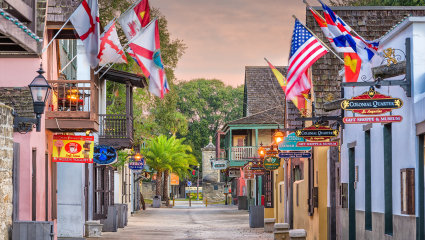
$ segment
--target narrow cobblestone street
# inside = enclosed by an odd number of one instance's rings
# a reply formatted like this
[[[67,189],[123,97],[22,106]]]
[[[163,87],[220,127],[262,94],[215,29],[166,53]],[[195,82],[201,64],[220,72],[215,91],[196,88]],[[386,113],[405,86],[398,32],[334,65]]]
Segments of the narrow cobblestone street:
[[[246,240],[251,239],[273,239],[273,235],[268,233],[264,233],[263,228],[253,229],[249,228],[248,211],[238,211],[236,206],[211,205],[206,208],[203,206],[194,204],[191,208],[180,204],[173,208],[162,208],[158,209],[150,208],[146,210],[135,214],[129,218],[128,226],[123,229],[119,229],[118,232],[102,233],[102,240],[123,239],[131,239],[162,240],[175,239],[184,240],[225,239],[242,239]]]

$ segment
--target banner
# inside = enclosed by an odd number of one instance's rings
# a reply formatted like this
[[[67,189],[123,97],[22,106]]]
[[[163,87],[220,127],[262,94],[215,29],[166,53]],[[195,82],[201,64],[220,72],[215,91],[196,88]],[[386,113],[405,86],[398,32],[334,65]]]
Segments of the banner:
[[[94,136],[85,136],[63,135],[53,135],[53,143],[52,162],[61,162],[84,163],[93,163],[94,140]]]
[[[179,176],[177,174],[173,173],[171,173],[170,176],[170,185],[179,185]]]

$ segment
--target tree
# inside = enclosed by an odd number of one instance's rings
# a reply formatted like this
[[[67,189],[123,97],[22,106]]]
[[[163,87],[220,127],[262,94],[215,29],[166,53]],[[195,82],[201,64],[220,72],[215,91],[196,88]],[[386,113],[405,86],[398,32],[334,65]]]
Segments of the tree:
[[[240,86],[236,88],[230,86],[226,86],[219,80],[196,79],[188,82],[181,82],[175,86],[176,92],[178,96],[177,103],[177,108],[188,120],[188,133],[185,137],[194,150],[194,154],[199,162],[201,159],[201,149],[209,142],[209,136],[214,136],[218,129],[222,127],[225,122],[237,119],[243,116],[243,99],[244,87]]]
[[[425,4],[425,0],[330,0],[331,5],[338,6],[421,6]]]
[[[145,146],[142,150],[142,154],[145,156],[146,162],[149,166],[157,172],[156,187],[156,195],[162,195],[168,206],[168,178],[170,172],[174,172],[181,177],[185,177],[190,169],[190,165],[195,165],[196,161],[194,157],[191,153],[191,147],[183,143],[185,139],[177,139],[174,136],[169,138],[165,135],[161,135],[148,140]],[[164,173],[164,181],[161,180]]]

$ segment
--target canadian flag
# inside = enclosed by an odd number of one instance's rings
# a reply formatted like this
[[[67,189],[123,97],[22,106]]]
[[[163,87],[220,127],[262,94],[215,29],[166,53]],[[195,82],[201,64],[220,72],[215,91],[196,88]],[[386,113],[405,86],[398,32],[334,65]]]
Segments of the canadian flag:
[[[100,65],[104,65],[110,63],[127,63],[127,59],[122,49],[122,46],[119,40],[118,35],[116,29],[115,22],[111,22],[105,27],[105,31],[100,37],[101,42],[100,47],[99,57],[100,61]]]
[[[143,26],[144,27],[149,23],[150,15],[150,9],[149,5],[148,0],[141,0],[136,6],[120,16],[118,20],[129,42],[130,41],[142,30]]]
[[[70,20],[80,38],[83,42],[86,49],[86,52],[91,68],[95,68],[99,62],[98,54],[99,55],[100,43],[99,34],[100,30],[99,25],[99,19],[98,0],[83,0],[79,6],[70,17]]]
[[[160,46],[159,32],[158,21],[155,19],[144,29],[142,33],[137,35],[129,45],[132,51],[130,51],[130,56],[134,57],[141,68],[145,76],[149,78],[149,91],[156,96],[163,98],[165,93],[168,92],[168,85],[161,57]]]

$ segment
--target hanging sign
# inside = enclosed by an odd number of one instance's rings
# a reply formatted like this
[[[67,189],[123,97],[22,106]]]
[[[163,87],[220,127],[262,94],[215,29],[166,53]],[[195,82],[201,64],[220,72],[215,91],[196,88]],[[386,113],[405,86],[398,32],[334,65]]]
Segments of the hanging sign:
[[[306,140],[300,137],[297,137],[295,133],[292,133],[285,137],[283,142],[279,144],[278,149],[281,151],[310,151],[311,149],[311,147],[297,147],[297,143],[299,142],[303,142]]]
[[[117,158],[117,154],[116,150],[112,147],[108,146],[104,146],[100,145],[101,146],[96,146],[94,147],[93,160],[96,163],[100,165],[108,165],[113,163],[116,162]]]
[[[278,152],[277,150],[270,150],[266,151],[266,157],[269,156],[275,156],[279,153]]]
[[[241,174],[240,170],[229,170],[229,177],[232,178],[238,178],[242,175]]]
[[[53,135],[53,143],[52,162],[61,162],[84,163],[93,163],[94,140],[94,136],[86,136],[64,135]]]
[[[143,170],[144,168],[145,163],[145,159],[143,158],[140,159],[142,160],[136,161],[134,157],[130,157],[129,160],[129,161],[128,165],[129,169],[136,170]]]
[[[250,165],[250,169],[253,171],[254,175],[261,175],[265,174],[265,169],[263,165],[263,161],[252,161],[248,162],[248,165]]]
[[[344,110],[348,110],[358,114],[367,115],[377,115],[385,113],[390,112],[394,109],[398,109],[402,107],[404,102],[399,98],[393,98],[390,96],[384,95],[380,93],[375,91],[374,87],[371,87],[369,91],[365,92],[361,95],[352,98],[348,100],[343,100],[341,103],[341,108]]]
[[[380,116],[360,117],[345,117],[343,118],[343,122],[346,124],[354,124],[373,123],[386,123],[401,122],[403,118],[401,117],[403,116],[395,115],[391,115],[389,116]]]
[[[313,147],[330,146],[337,146],[340,144],[337,142],[300,142],[302,143],[298,143],[297,146],[303,147],[308,146]]]
[[[311,156],[312,156],[310,152],[282,152],[278,154],[279,158],[311,158]]]
[[[266,157],[264,160],[263,165],[266,170],[274,170],[279,168],[280,164],[280,159],[277,157]]]
[[[213,169],[216,170],[222,170],[227,169],[227,161],[225,160],[216,160],[218,161],[213,161]]]
[[[243,171],[244,175],[244,179],[254,179],[255,176],[253,171],[251,170],[250,165],[248,165],[248,164],[244,166]]]
[[[327,140],[334,137],[338,137],[339,131],[335,129],[333,129],[328,126],[324,126],[317,124],[309,127],[307,127],[301,130],[297,130],[296,132],[296,136],[301,137],[307,140],[312,141],[322,141]],[[300,144],[304,142],[300,142],[296,144],[298,145],[296,146],[303,146]],[[308,145],[303,145],[306,146]]]

